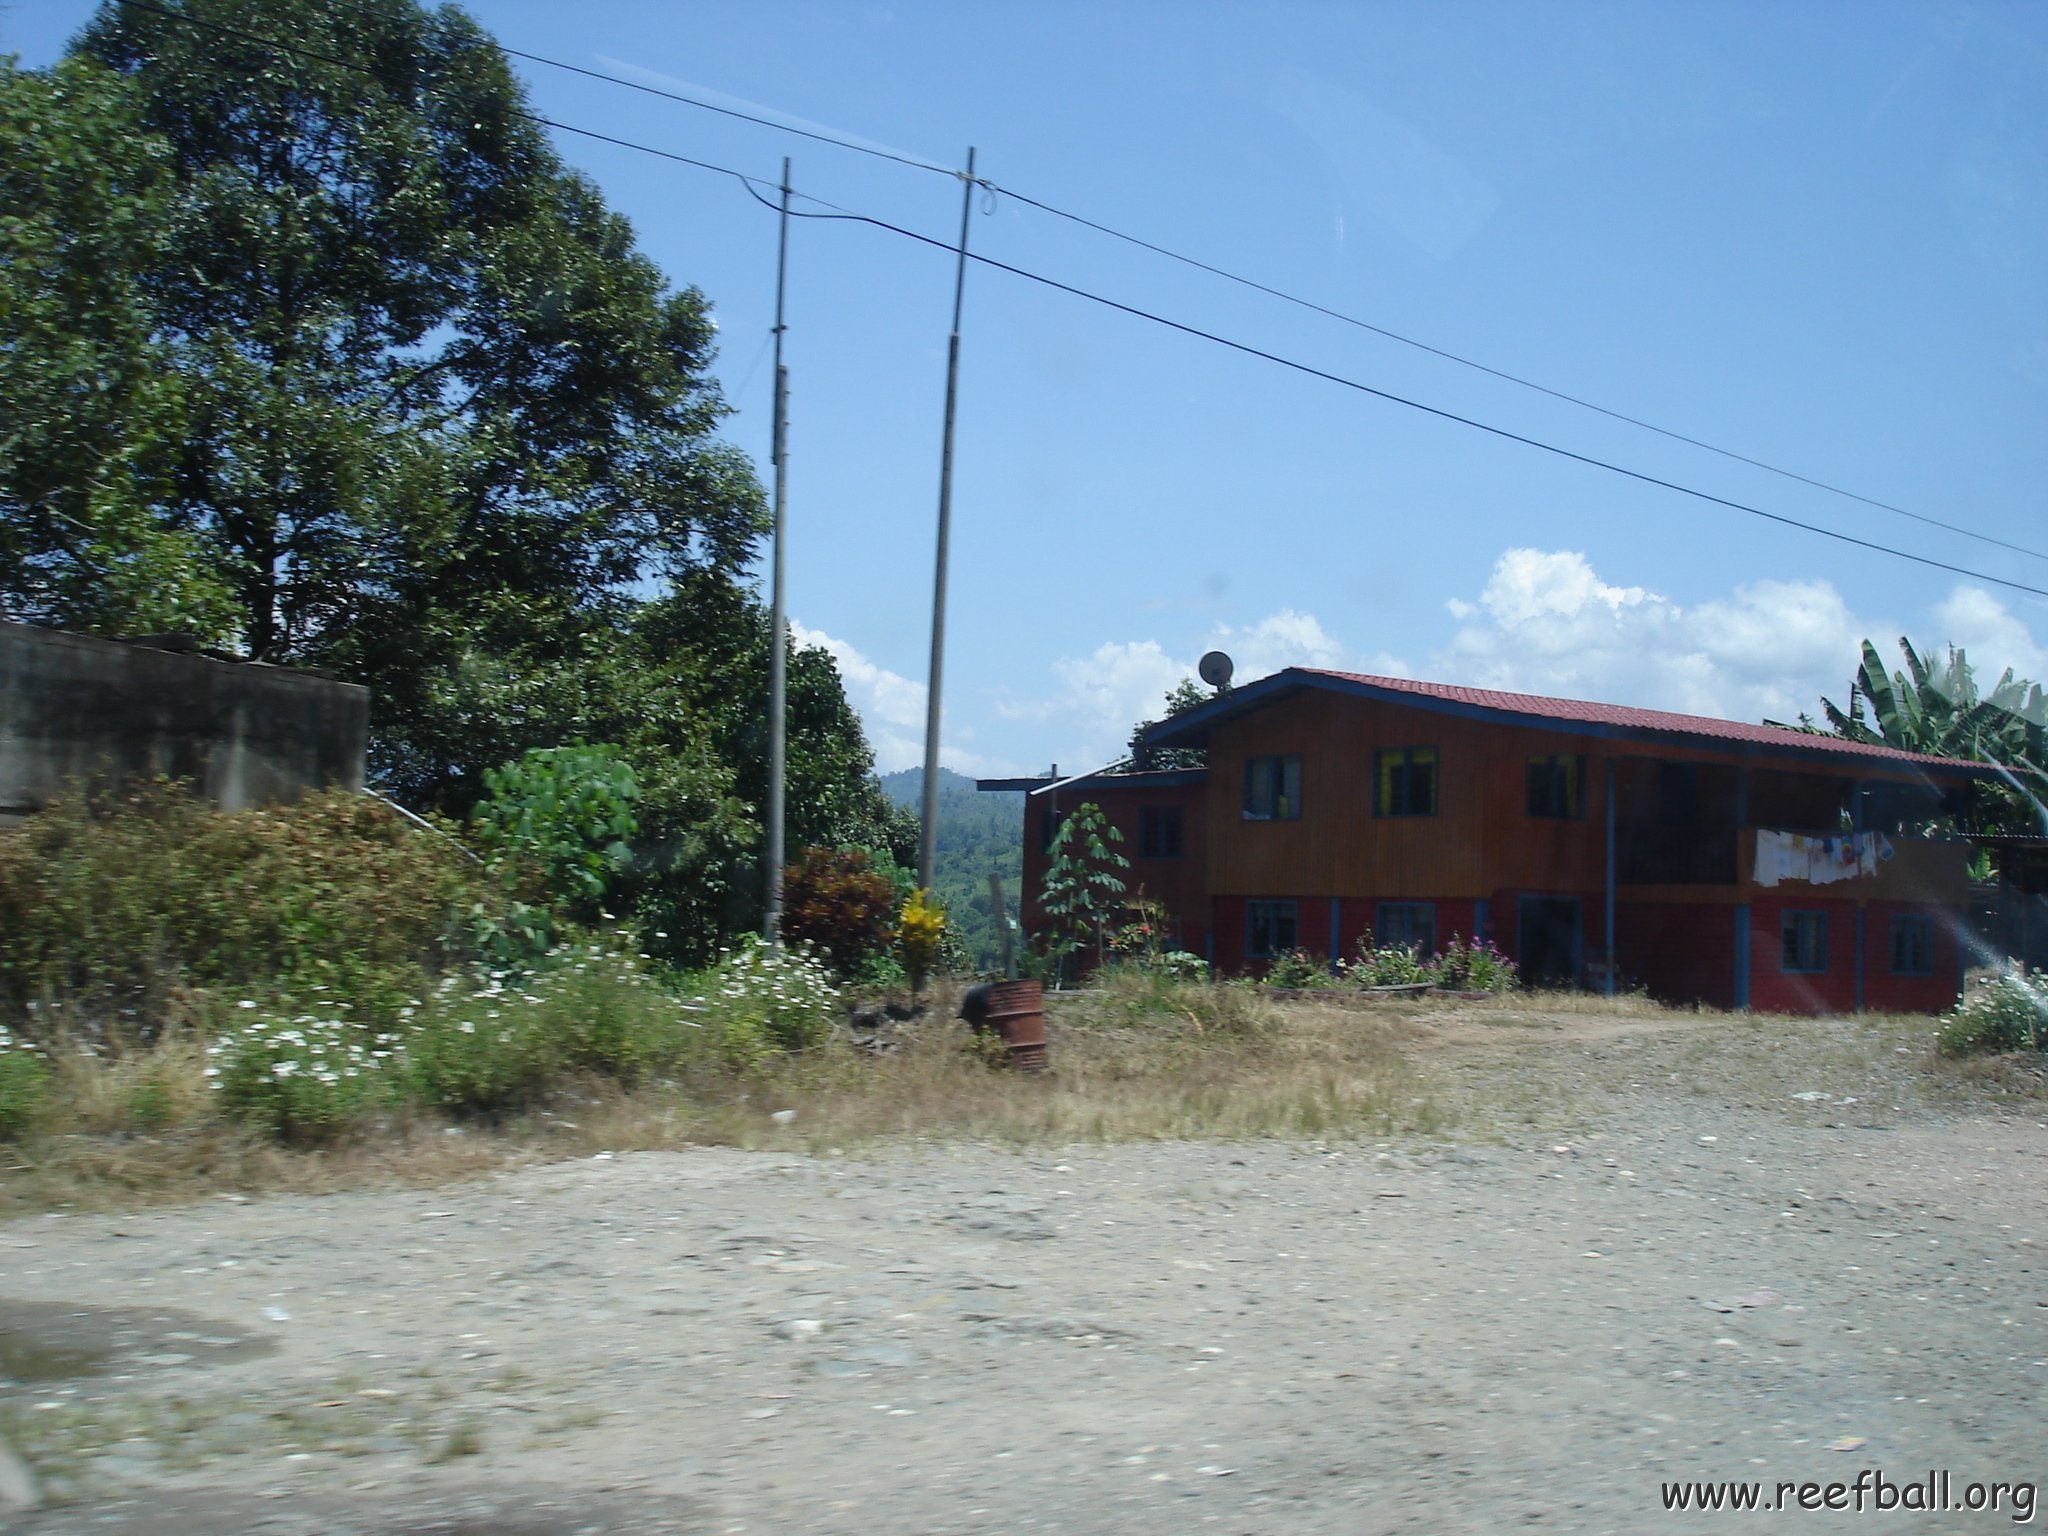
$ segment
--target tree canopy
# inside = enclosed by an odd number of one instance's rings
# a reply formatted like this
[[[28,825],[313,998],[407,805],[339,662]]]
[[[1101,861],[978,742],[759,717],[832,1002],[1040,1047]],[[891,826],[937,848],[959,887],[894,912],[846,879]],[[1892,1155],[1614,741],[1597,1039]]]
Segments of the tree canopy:
[[[700,953],[759,914],[768,626],[749,574],[767,519],[752,465],[717,433],[729,409],[711,372],[716,329],[703,294],[671,286],[589,181],[559,161],[498,46],[461,10],[397,0],[173,0],[163,8],[108,0],[60,65],[40,72],[0,64],[0,617],[115,634],[177,630],[249,659],[320,665],[373,689],[373,772],[402,799],[462,816],[481,794],[483,773],[531,748],[607,740],[626,753],[643,787],[641,897],[681,951]],[[827,655],[803,652],[791,671],[791,841],[902,846],[903,823],[872,782],[867,747]]]

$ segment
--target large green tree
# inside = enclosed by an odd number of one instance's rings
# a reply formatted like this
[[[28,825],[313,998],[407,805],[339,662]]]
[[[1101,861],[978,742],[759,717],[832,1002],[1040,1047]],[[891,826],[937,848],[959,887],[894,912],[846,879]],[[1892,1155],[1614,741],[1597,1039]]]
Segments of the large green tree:
[[[165,224],[173,186],[169,145],[140,130],[137,95],[128,83],[90,61],[69,60],[49,72],[24,72],[0,60],[0,617],[101,631],[222,630],[232,621],[229,594],[191,522],[166,505],[184,428],[185,389],[159,328],[145,282],[167,259]]]
[[[701,293],[672,289],[589,182],[562,164],[533,120],[502,52],[461,10],[397,0],[109,0],[54,71],[0,73],[0,601],[9,616],[109,633],[179,628],[255,659],[319,664],[373,688],[373,770],[408,802],[464,815],[482,792],[482,773],[532,747],[612,741],[632,760],[644,790],[634,899],[683,959],[759,918],[768,628],[748,573],[766,522],[752,466],[716,433],[728,408],[710,371],[716,327]],[[873,783],[866,745],[828,656],[803,651],[792,662],[791,841],[902,843],[903,827]]]

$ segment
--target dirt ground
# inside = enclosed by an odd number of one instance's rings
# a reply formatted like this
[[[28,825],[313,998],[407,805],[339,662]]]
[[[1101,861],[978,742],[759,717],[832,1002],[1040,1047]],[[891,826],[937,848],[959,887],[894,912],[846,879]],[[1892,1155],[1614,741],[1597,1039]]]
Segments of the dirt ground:
[[[15,1520],[31,1536],[388,1533],[1489,1532],[1778,1527],[1785,1516],[1667,1515],[1659,1486],[1670,1479],[1852,1480],[1867,1467],[1898,1483],[1944,1469],[1965,1483],[2043,1479],[2048,1369],[2048,1104],[2020,1075],[1961,1081],[1934,1072],[1898,1025],[1526,1013],[1405,1024],[1404,1046],[1454,1114],[1437,1143],[1167,1143],[1030,1150],[920,1144],[825,1157],[703,1149],[597,1156],[450,1187],[25,1219],[0,1227],[0,1352],[6,1433],[62,1505]],[[1866,1514],[1888,1533],[2010,1527],[2004,1514]]]

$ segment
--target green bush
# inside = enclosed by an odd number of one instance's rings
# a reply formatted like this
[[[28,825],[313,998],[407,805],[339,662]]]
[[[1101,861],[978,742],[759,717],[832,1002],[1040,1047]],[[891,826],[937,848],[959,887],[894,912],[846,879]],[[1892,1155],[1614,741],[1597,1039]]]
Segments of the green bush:
[[[508,985],[502,974],[446,976],[409,1020],[403,1047],[403,1068],[408,1091],[430,1107],[457,1114],[495,1115],[546,1099],[567,1054],[545,1010],[525,1001],[527,995]]]
[[[1518,983],[1517,965],[1489,941],[1466,943],[1454,934],[1450,943],[1435,959],[1436,985],[1452,991],[1486,991],[1498,994],[1511,990]]]
[[[779,1055],[806,1050],[822,1045],[829,1038],[841,996],[823,959],[801,944],[786,944],[778,950],[751,936],[699,977],[699,994],[689,1004],[688,1022],[704,1030],[725,1060],[734,1065],[751,1068]]]
[[[35,1128],[47,1104],[51,1070],[37,1051],[14,1038],[4,1026],[0,1026],[0,1140],[13,1139]]]
[[[92,1038],[129,1043],[152,1041],[192,988],[269,989],[306,994],[317,984],[362,1015],[387,1012],[417,987],[420,963],[439,963],[460,951],[459,924],[486,893],[479,868],[446,840],[415,828],[375,799],[336,790],[285,806],[223,814],[176,786],[162,782],[121,796],[71,796],[0,836],[0,1019],[42,1039],[66,1022]]]
[[[1344,967],[1343,974],[1348,983],[1362,987],[1415,985],[1434,983],[1438,980],[1437,970],[1406,946],[1376,947],[1369,931],[1360,940],[1356,959]]]
[[[209,1075],[215,1079],[223,1110],[288,1142],[313,1143],[332,1139],[356,1117],[395,1098],[399,1087],[396,1038],[341,1016],[348,1010],[332,1006],[295,1009],[289,998],[270,1006],[242,999],[237,1006],[247,1019],[219,1032],[209,1046]]]
[[[1305,949],[1296,949],[1274,958],[1263,977],[1266,986],[1288,989],[1321,989],[1331,987],[1335,982],[1327,957]]]
[[[1937,1033],[1937,1050],[1948,1057],[2048,1048],[2048,987],[2010,972],[1993,979],[1980,980],[1957,1006],[1942,1018]]]
[[[599,917],[610,886],[632,862],[631,841],[640,829],[635,809],[641,791],[636,775],[614,747],[581,745],[529,750],[516,761],[484,773],[488,795],[473,811],[472,826],[478,841],[492,852],[491,867],[509,899],[501,916],[480,908],[479,936],[502,962],[524,961],[551,948],[560,919],[589,922]]]

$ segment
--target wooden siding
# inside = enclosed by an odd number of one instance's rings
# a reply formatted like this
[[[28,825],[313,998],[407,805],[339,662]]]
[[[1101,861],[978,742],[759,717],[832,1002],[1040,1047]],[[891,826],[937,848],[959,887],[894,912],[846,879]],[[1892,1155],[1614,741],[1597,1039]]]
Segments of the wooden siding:
[[[1217,727],[1210,742],[1207,804],[1208,890],[1212,896],[1450,900],[1494,899],[1504,892],[1605,895],[1608,764],[1615,768],[1618,854],[1654,822],[1658,764],[1700,764],[1702,834],[1714,838],[1716,878],[1647,880],[1617,880],[1617,900],[1642,903],[1732,905],[1751,900],[1757,813],[1743,813],[1740,775],[1766,787],[1759,810],[1796,811],[1809,820],[1840,804],[1847,784],[1891,778],[1911,783],[1912,769],[1886,775],[1824,763],[1754,769],[1738,755],[1656,742],[1600,743],[1578,736],[1317,691],[1299,694]],[[1835,896],[1948,904],[1965,899],[1967,849],[1963,844],[1893,838],[1897,856],[1873,876],[1813,889]],[[1375,753],[1420,745],[1438,751],[1437,812],[1428,816],[1380,817],[1373,814]],[[1254,820],[1243,814],[1245,765],[1249,758],[1291,754],[1302,757],[1301,816],[1295,820]],[[1573,819],[1538,818],[1527,814],[1527,765],[1532,755],[1571,754],[1581,758],[1580,815]],[[1602,930],[1589,914],[1589,945]]]

